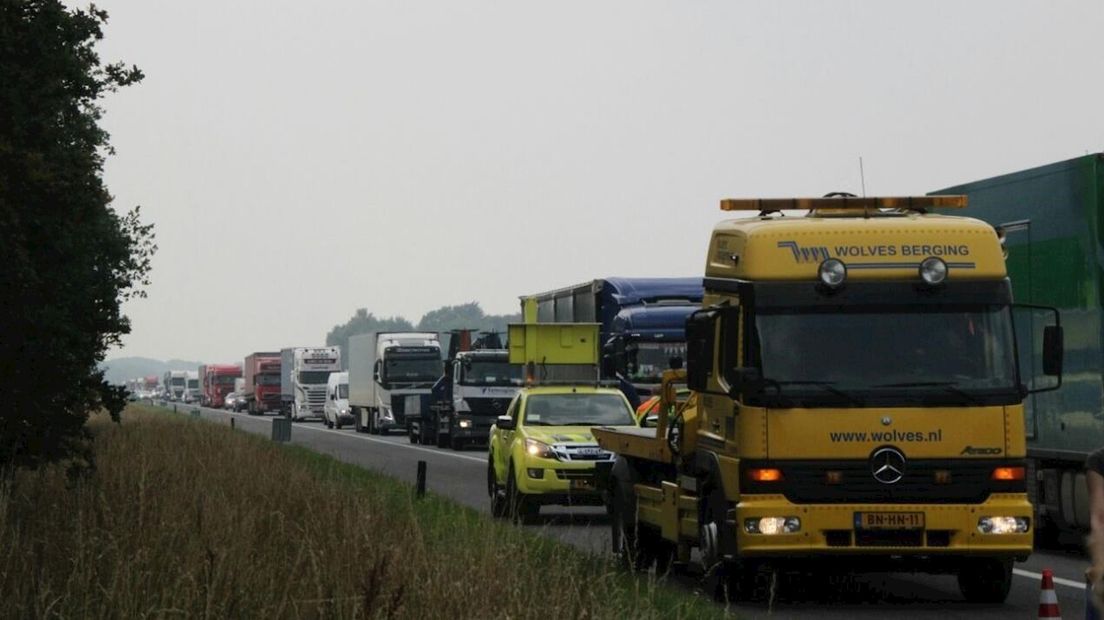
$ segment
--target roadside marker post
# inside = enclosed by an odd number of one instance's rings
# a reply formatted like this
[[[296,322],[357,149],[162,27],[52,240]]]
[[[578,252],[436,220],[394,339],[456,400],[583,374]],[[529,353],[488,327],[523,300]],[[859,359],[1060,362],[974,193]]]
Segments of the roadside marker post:
[[[292,429],[292,420],[284,416],[278,416],[272,420],[272,441],[279,442],[290,442]]]
[[[232,417],[230,419],[230,425],[231,429],[235,429],[236,427],[235,425],[236,419]]]
[[[426,481],[427,463],[424,459],[417,462],[416,497],[420,498],[424,497],[426,489]]]

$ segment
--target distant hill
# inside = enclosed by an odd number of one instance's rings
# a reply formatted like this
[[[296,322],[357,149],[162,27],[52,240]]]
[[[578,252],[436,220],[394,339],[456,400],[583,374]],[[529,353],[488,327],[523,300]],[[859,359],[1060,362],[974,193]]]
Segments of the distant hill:
[[[172,359],[165,361],[141,357],[125,357],[105,361],[101,366],[105,371],[105,378],[109,383],[118,384],[124,384],[126,380],[151,375],[161,376],[165,372],[171,370],[197,370],[201,362],[196,362]]]

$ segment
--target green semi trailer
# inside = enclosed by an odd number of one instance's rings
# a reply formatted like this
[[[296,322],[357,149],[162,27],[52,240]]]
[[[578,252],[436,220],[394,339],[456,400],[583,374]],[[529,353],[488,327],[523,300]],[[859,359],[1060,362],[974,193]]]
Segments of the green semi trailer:
[[[1088,500],[1083,471],[1086,455],[1104,445],[1104,330],[1101,323],[1104,288],[1104,154],[1099,153],[938,190],[934,194],[966,194],[969,198],[968,214],[995,225],[1004,245],[1015,302],[1058,307],[1061,313],[1065,347],[1063,383],[1059,389],[1028,396],[1024,403],[1028,450],[1029,494],[1036,509],[1036,532],[1044,536],[1063,531],[1082,531],[1088,528]],[[1024,369],[1032,369],[1032,347],[1030,317],[1017,321],[1017,331],[1022,331],[1020,353]],[[1022,379],[1028,386],[1042,377],[1041,369]]]

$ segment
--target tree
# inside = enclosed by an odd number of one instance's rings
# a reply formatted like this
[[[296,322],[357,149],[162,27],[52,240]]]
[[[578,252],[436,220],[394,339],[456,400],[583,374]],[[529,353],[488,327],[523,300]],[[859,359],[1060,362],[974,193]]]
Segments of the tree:
[[[119,308],[124,300],[142,295],[154,250],[152,226],[141,223],[138,208],[122,216],[109,207],[112,199],[102,180],[104,157],[111,153],[108,134],[98,125],[103,113],[98,103],[107,93],[142,80],[141,70],[119,64],[102,65],[95,50],[108,14],[95,8],[70,10],[56,0],[0,0],[0,240],[0,288],[5,294],[0,309],[0,391],[4,399],[0,422],[0,467],[25,467],[62,459],[87,462],[91,457],[85,424],[89,413],[104,407],[116,421],[125,403],[125,392],[106,383],[98,366],[107,350],[130,330],[129,322]]]
[[[399,316],[383,318],[377,318],[374,314],[367,312],[367,308],[359,308],[355,313],[345,324],[334,326],[326,336],[326,346],[341,346],[343,366],[348,367],[347,359],[348,343],[350,336],[381,331],[410,331],[414,328],[409,321]]]
[[[507,324],[520,322],[520,314],[506,315],[486,315],[477,301],[453,306],[444,306],[426,313],[418,323],[418,329],[425,331],[447,332],[453,329],[474,329],[480,331],[490,331],[499,332],[505,340]]]

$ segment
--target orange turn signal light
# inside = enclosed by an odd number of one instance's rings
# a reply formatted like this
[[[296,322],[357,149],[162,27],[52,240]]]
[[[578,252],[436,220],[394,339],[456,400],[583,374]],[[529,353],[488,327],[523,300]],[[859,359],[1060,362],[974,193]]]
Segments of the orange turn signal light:
[[[992,480],[1004,481],[1025,480],[1025,467],[999,467],[994,469],[992,476]]]
[[[826,474],[825,480],[827,484],[833,484],[831,485],[841,484],[843,476],[841,471],[827,471]]]
[[[782,474],[781,470],[772,468],[761,468],[759,469],[751,469],[748,471],[748,475],[751,480],[759,482],[776,482],[782,480]]]

